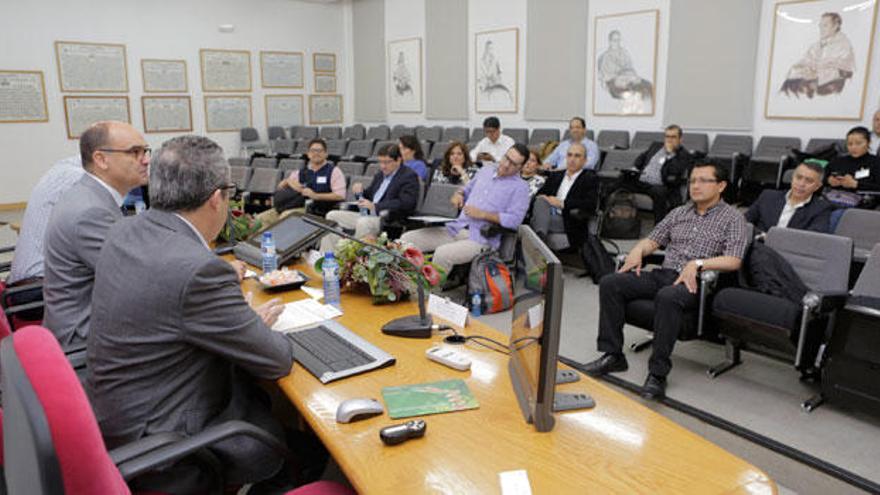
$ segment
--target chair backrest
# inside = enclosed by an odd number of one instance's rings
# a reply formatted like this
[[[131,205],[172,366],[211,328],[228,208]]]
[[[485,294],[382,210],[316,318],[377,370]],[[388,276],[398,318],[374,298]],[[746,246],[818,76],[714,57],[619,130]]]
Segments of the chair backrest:
[[[364,166],[364,162],[358,162],[342,161],[338,163],[337,167],[341,169],[346,177],[359,176],[363,174]]]
[[[283,154],[290,155],[294,153],[296,142],[295,140],[285,138],[283,139],[278,139],[271,142],[271,151],[276,154]]]
[[[390,140],[396,140],[405,135],[415,135],[415,128],[413,127],[398,124],[393,127],[390,132]]]
[[[351,140],[360,140],[364,139],[366,135],[366,131],[365,127],[361,124],[355,124],[345,128],[342,135],[342,139]]]
[[[361,183],[365,189],[369,186],[372,180],[372,176],[362,175],[354,175],[349,178],[346,194],[346,201],[354,201],[354,195],[351,190],[354,183]]]
[[[425,157],[425,161],[427,161],[427,159],[430,155],[433,145],[434,144],[430,141],[420,141],[420,145],[422,149],[424,157]]]
[[[342,135],[342,130],[341,126],[325,126],[320,128],[319,137],[320,137],[326,140],[335,139],[340,139]]]
[[[682,137],[682,143],[685,148],[692,152],[708,153],[709,147],[709,138],[707,133],[695,133],[685,132]]]
[[[644,151],[654,142],[664,142],[664,132],[658,132],[636,131],[630,144],[630,149]]]
[[[274,193],[282,177],[283,171],[274,169],[262,168],[254,168],[253,173],[249,182],[246,190],[253,193],[268,194]]]
[[[338,156],[344,156],[346,152],[348,141],[341,139],[329,139],[326,141],[327,147],[327,151],[329,155]]]
[[[853,254],[853,241],[848,238],[835,235],[825,234],[796,229],[772,227],[769,231],[765,243],[777,251],[788,261],[807,287],[817,291],[846,291],[848,287],[850,266]]]
[[[529,145],[540,145],[546,142],[553,141],[560,141],[560,134],[559,129],[545,128],[538,128],[533,130],[529,139]]]
[[[807,144],[804,151],[808,153],[813,153],[829,146],[834,144],[839,152],[846,152],[846,140],[842,139],[828,138],[811,138]]]
[[[291,159],[282,159],[279,163],[279,169],[283,171],[300,170],[305,166],[305,160],[299,159]]]
[[[873,248],[880,240],[880,211],[868,210],[853,208],[849,208],[843,214],[835,229],[834,235],[847,237],[853,240],[856,249],[869,250]]]
[[[430,127],[422,126],[417,126],[415,129],[416,137],[421,141],[427,141],[436,142],[441,141],[443,132],[443,126],[434,126]]]
[[[442,160],[443,157],[450,145],[450,142],[438,142],[433,145],[431,152],[427,159],[432,162],[438,160]]]
[[[277,167],[277,162],[275,158],[261,157],[252,159],[251,166],[255,168],[268,168],[273,169]]]
[[[628,131],[616,130],[603,130],[598,133],[597,144],[601,149],[629,149],[629,135]]]
[[[775,162],[788,155],[792,149],[800,150],[801,142],[800,138],[793,137],[765,136],[760,139],[753,155],[753,158],[766,161],[771,161]]]
[[[364,175],[369,177],[371,182],[375,174],[380,171],[380,167],[378,163],[371,163],[365,168]],[[368,183],[364,185],[370,185]]]
[[[371,140],[388,140],[390,137],[390,128],[386,125],[380,125],[371,127],[367,130],[366,139]]]
[[[245,190],[252,173],[253,169],[250,167],[230,166],[231,172],[231,179],[236,186],[240,190]]]
[[[90,404],[75,373],[60,347],[56,338],[45,328],[29,325],[0,343],[0,370],[2,368],[4,467],[8,493],[34,493],[75,495],[98,493],[126,494],[131,492],[108,454]]]
[[[286,138],[286,134],[284,128],[280,126],[268,126],[268,140],[274,140]]]
[[[528,144],[528,138],[529,132],[527,128],[502,128],[502,134],[506,135],[512,138],[515,142],[523,144]]]
[[[361,140],[351,141],[348,146],[347,153],[348,156],[365,159],[371,156],[374,145],[374,142],[371,138],[366,140]]]
[[[259,141],[259,136],[258,132],[255,128],[251,127],[247,127],[240,129],[240,140],[242,144],[255,142]]]
[[[464,143],[468,142],[469,136],[469,132],[466,127],[456,126],[445,128],[443,132],[442,141],[458,141]]]
[[[709,156],[715,158],[730,158],[735,153],[739,153],[746,156],[752,155],[753,145],[753,140],[752,136],[743,135],[721,134],[717,134],[714,139],[708,153]]]
[[[426,215],[434,215],[450,217],[456,217],[459,212],[450,202],[451,197],[461,186],[450,184],[432,184],[427,190],[423,204],[419,211],[419,214]]]
[[[880,298],[880,242],[874,246],[862,271],[860,274],[852,291],[852,296],[864,296]]]
[[[608,151],[601,165],[600,170],[605,171],[610,171],[627,169],[633,167],[635,161],[641,152],[632,150],[621,150],[613,149]]]
[[[227,160],[230,166],[246,167],[250,166],[250,158],[235,157],[231,157]]]
[[[470,137],[470,142],[478,142],[485,137],[485,130],[481,127],[474,127],[471,132]]]
[[[298,139],[296,143],[293,155],[304,155],[308,152],[309,144],[308,146],[309,140],[303,139]]]
[[[318,128],[315,126],[299,126],[292,137],[298,140],[310,140],[318,137]]]
[[[373,148],[372,152],[368,157],[374,159],[378,157],[378,152],[384,147],[390,145],[396,145],[398,141],[394,140],[385,140],[383,141],[378,141]]]
[[[586,133],[586,138],[592,141],[595,141],[595,134],[593,129],[588,129]],[[571,135],[570,129],[566,128],[562,138],[564,140],[570,139],[570,135]]]

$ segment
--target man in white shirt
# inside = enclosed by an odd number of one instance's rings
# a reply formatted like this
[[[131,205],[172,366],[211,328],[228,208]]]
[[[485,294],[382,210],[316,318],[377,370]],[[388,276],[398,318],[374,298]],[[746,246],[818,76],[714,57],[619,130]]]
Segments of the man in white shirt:
[[[483,127],[485,136],[470,152],[472,161],[489,161],[498,163],[508,150],[514,145],[515,141],[510,137],[501,133],[500,122],[497,117],[492,116],[485,119],[483,123]]]
[[[569,139],[563,140],[554,150],[545,161],[543,165],[543,170],[562,169],[566,164],[566,157],[569,147],[574,143],[581,143],[587,151],[587,158],[585,167],[591,170],[595,170],[600,157],[600,153],[597,144],[586,137],[587,130],[585,120],[580,117],[574,117],[570,120],[569,129]]]
[[[871,138],[869,142],[869,153],[877,156],[880,151],[880,110],[878,110],[873,114],[872,131]]]

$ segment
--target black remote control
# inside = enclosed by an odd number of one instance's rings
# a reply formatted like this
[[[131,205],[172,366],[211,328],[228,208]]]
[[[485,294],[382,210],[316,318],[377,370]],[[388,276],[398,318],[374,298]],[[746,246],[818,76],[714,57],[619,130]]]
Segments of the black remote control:
[[[396,445],[404,442],[409,439],[423,437],[426,430],[426,422],[423,420],[413,420],[405,423],[386,427],[381,429],[379,435],[381,440],[387,445]]]

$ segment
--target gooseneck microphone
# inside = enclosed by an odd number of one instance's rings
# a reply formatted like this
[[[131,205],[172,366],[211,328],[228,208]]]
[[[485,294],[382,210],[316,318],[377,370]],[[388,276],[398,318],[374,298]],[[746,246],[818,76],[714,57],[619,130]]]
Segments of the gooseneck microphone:
[[[386,334],[410,338],[430,338],[434,327],[432,317],[426,313],[423,283],[417,283],[417,291],[419,314],[397,318],[385,324],[381,330]],[[305,215],[301,218],[307,223],[325,231],[356,242],[368,248],[388,254],[398,260],[415,268],[418,276],[422,281],[426,280],[419,267],[403,256],[392,251],[379,246],[367,243],[339,229],[329,226]]]

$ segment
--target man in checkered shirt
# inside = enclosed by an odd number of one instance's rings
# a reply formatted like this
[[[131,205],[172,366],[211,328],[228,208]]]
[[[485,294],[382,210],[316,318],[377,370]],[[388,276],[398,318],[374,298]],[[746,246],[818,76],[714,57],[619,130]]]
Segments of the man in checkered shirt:
[[[728,183],[727,170],[715,163],[703,162],[695,165],[689,177],[690,202],[673,210],[656,226],[649,236],[636,244],[617,273],[606,276],[600,281],[600,308],[598,350],[604,353],[601,357],[585,365],[587,374],[594,376],[629,369],[622,350],[625,307],[630,300],[653,298],[655,305],[653,351],[649,363],[649,371],[642,392],[644,398],[659,399],[665,395],[666,378],[672,366],[670,356],[682,325],[684,312],[698,308],[698,275],[701,270],[734,271],[739,269],[748,243],[745,218],[736,209],[723,201],[721,195]],[[662,247],[666,253],[661,269],[642,271],[642,258]]]

